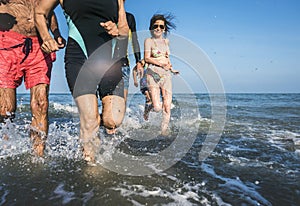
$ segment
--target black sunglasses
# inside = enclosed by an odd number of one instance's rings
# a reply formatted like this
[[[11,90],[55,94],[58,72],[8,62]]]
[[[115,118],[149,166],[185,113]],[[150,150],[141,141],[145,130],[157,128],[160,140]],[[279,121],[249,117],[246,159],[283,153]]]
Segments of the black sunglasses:
[[[158,27],[162,30],[166,29],[165,28],[165,26],[163,25],[154,24],[152,27],[153,29],[157,29]]]

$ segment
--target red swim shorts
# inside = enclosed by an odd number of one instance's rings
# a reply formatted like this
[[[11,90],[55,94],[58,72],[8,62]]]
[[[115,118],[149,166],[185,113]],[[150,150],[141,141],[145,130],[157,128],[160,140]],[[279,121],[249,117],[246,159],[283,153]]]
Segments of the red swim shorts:
[[[40,47],[40,43],[38,37],[27,37],[12,31],[6,32],[0,32],[0,88],[16,88],[21,85],[23,78],[24,78],[25,85],[26,89],[29,89],[36,85],[43,83],[50,84],[51,72],[53,63],[51,63],[55,61],[55,53],[48,54],[43,52]]]

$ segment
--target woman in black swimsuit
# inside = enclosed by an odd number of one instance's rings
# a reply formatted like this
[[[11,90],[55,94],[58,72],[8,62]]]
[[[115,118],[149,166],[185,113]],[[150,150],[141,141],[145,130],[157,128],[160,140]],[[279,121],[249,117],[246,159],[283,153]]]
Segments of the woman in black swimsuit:
[[[45,52],[52,52],[58,50],[56,42],[52,38],[46,29],[46,22],[45,18],[51,9],[60,3],[65,12],[69,28],[69,35],[65,57],[65,66],[68,85],[78,107],[80,118],[80,137],[83,147],[84,158],[90,162],[95,161],[95,153],[100,143],[97,133],[101,121],[106,128],[112,129],[118,127],[122,122],[125,112],[125,104],[122,85],[122,74],[119,66],[112,59],[112,38],[123,34],[128,36],[128,29],[123,0],[91,0],[87,1],[73,0],[41,0],[39,5],[35,10],[35,22],[43,41],[42,48]],[[98,102],[96,93],[99,84],[99,95],[102,101],[102,116],[100,117],[98,110]]]

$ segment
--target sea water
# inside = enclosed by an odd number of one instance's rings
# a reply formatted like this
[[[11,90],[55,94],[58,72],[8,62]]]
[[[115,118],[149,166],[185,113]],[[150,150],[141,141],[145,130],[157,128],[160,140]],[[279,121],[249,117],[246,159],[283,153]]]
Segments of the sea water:
[[[78,111],[70,94],[51,94],[49,110],[49,131],[44,158],[39,158],[32,155],[29,133],[31,117],[29,101],[31,97],[27,94],[20,94],[17,98],[18,107],[15,120],[0,125],[0,205],[279,205],[300,205],[300,94],[226,94],[226,109],[225,123],[219,139],[205,158],[200,158],[209,136],[211,125],[215,123],[213,117],[212,97],[207,94],[174,94],[169,136],[165,137],[159,134],[161,113],[150,113],[149,121],[143,121],[144,96],[135,94],[129,96],[126,113],[123,123],[115,135],[106,135],[104,128],[99,127],[99,135],[102,143],[98,151],[97,164],[92,166],[83,161],[81,147],[79,141],[79,122]],[[8,140],[1,138],[5,133],[9,136]],[[101,102],[98,110],[101,111]]]

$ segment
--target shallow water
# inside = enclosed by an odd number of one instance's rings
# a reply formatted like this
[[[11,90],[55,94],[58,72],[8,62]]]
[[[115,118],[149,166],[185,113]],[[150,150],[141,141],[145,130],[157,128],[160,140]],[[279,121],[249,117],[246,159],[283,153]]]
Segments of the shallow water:
[[[31,153],[31,146],[28,136],[30,120],[29,95],[19,95],[17,116],[13,123],[1,124],[0,135],[9,134],[10,140],[0,139],[0,205],[279,205],[300,205],[300,94],[226,94],[226,121],[220,138],[207,158],[200,162],[199,156],[207,144],[212,144],[207,136],[210,126],[214,123],[210,98],[207,94],[189,95],[174,95],[171,125],[171,135],[166,138],[159,135],[160,114],[151,113],[149,122],[142,121],[143,99],[142,95],[130,95],[126,116],[123,124],[115,136],[106,136],[102,128],[99,129],[102,142],[96,166],[87,165],[83,160],[78,138],[79,130],[79,122],[77,110],[70,95],[50,95],[50,124],[45,158],[34,157]]]

